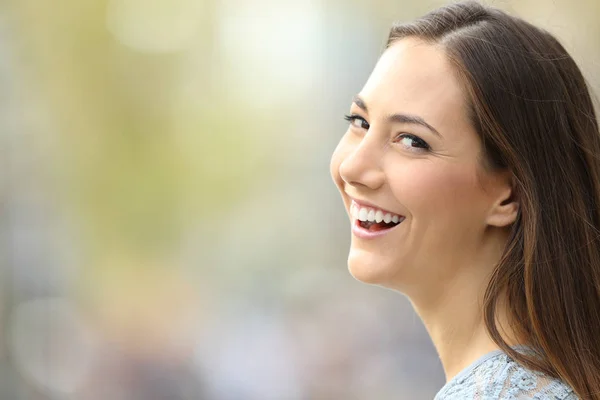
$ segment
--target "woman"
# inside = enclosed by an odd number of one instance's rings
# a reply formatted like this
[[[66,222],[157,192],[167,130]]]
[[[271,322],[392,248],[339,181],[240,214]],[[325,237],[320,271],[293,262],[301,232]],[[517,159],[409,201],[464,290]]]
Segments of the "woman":
[[[464,2],[440,8],[411,23],[393,26],[388,44],[362,90],[354,97],[348,117],[349,127],[332,156],[331,172],[350,218],[352,234],[348,262],[349,272],[359,281],[391,288],[407,296],[428,330],[442,363],[447,381],[435,399],[600,399],[600,142],[600,134],[589,91],[578,67],[558,41],[546,32],[506,13],[474,2]]]

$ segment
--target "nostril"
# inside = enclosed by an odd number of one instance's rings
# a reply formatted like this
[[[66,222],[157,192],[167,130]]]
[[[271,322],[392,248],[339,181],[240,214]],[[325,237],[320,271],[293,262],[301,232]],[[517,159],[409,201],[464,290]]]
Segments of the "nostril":
[[[381,167],[381,154],[374,148],[370,145],[365,145],[366,138],[363,142],[347,154],[344,160],[340,163],[339,170],[339,174],[344,181],[351,185],[359,187],[366,187],[372,189],[377,189],[385,182],[385,176]]]

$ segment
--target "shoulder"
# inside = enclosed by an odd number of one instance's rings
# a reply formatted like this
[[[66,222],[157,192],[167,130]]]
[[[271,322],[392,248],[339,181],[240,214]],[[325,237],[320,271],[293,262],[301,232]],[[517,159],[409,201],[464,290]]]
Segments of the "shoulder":
[[[467,374],[447,383],[436,395],[435,400],[492,400],[578,400],[572,388],[561,381],[552,378],[540,372],[526,369],[503,352],[480,364]]]

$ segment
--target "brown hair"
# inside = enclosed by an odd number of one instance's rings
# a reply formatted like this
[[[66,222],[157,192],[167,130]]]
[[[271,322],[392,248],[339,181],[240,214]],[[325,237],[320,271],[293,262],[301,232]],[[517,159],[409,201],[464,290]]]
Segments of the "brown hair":
[[[440,46],[447,55],[465,89],[471,120],[481,139],[483,151],[482,164],[488,170],[510,170],[513,179],[514,194],[519,202],[519,211],[502,256],[493,273],[484,297],[484,319],[488,332],[497,345],[511,357],[525,366],[566,382],[582,399],[600,399],[600,220],[600,134],[592,100],[582,73],[565,49],[551,34],[505,12],[470,1],[444,6],[411,23],[393,25],[388,40],[387,47],[403,37],[412,36]],[[505,293],[515,333],[526,340],[533,354],[518,353],[505,342],[496,324],[496,308]]]

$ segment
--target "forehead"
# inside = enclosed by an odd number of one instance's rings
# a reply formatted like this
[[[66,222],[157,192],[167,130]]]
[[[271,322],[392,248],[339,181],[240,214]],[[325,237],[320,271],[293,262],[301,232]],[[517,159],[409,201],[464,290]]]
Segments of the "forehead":
[[[437,128],[448,124],[467,123],[463,91],[455,75],[449,60],[440,46],[430,44],[416,38],[405,38],[397,41],[388,48],[381,56],[360,94],[369,108],[370,117],[377,117],[371,113],[384,115],[400,112],[414,113],[421,116]]]

